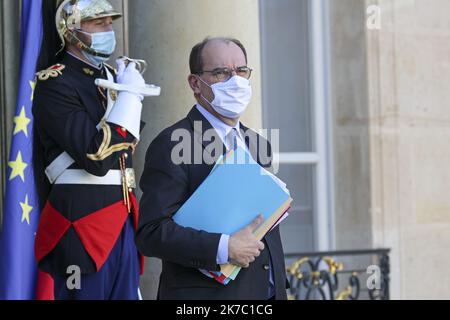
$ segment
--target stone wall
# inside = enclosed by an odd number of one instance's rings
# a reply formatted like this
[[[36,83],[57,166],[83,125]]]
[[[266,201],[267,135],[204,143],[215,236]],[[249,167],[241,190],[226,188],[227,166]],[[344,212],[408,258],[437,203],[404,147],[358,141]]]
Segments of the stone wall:
[[[447,193],[450,188],[450,150],[448,146],[450,139],[450,110],[448,103],[450,96],[450,50],[449,42],[450,32],[450,21],[448,17],[450,2],[443,0],[426,1],[422,0],[382,0],[368,2],[380,5],[382,16],[381,31],[368,33],[367,42],[370,123],[371,174],[373,234],[373,246],[392,247],[392,297],[404,299],[450,299],[448,266],[450,262],[450,198]]]

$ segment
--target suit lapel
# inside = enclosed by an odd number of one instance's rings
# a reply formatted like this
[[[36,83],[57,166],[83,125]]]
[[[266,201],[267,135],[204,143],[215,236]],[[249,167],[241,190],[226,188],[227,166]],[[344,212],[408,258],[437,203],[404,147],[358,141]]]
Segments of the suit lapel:
[[[203,147],[203,151],[208,150],[214,160],[214,164],[222,155],[226,154],[227,150],[223,142],[221,142],[222,152],[217,154],[212,154],[211,145],[211,141],[206,141],[204,138],[206,132],[213,132],[215,141],[221,141],[221,139],[215,130],[207,119],[200,113],[195,106],[188,115],[188,118],[190,121],[193,129],[195,141],[201,143]],[[213,164],[211,168],[215,165]]]
[[[188,115],[188,119],[190,120],[195,136],[196,141],[203,145],[204,150],[208,150],[211,142],[203,139],[205,132],[212,129],[216,132],[214,129],[207,119],[200,113],[195,106]],[[247,127],[241,123],[240,128],[241,134],[250,153],[255,161],[262,166],[267,167],[267,165],[261,164],[261,160],[259,156],[259,143],[268,143],[265,139],[261,139],[259,135],[251,129]],[[222,149],[222,154],[214,155],[215,162],[222,155],[226,154],[227,150],[224,144],[222,143],[223,151]],[[220,139],[220,137],[216,134],[215,139]],[[250,138],[254,136],[254,139]]]

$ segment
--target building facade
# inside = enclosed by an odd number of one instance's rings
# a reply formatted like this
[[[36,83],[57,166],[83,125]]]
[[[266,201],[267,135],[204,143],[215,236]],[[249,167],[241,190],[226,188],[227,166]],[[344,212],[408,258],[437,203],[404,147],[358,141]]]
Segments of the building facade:
[[[287,254],[317,251],[390,248],[390,294],[393,299],[450,299],[450,289],[445,284],[450,281],[446,268],[450,261],[450,199],[447,195],[450,185],[450,149],[446,148],[450,133],[450,109],[446,106],[450,84],[450,21],[446,14],[450,8],[448,1],[402,0],[165,0],[113,0],[114,5],[125,13],[123,20],[116,25],[119,42],[118,54],[148,60],[149,66],[145,80],[163,87],[162,96],[145,100],[143,120],[147,122],[137,154],[138,175],[142,172],[146,148],[162,129],[184,117],[195,102],[187,84],[189,54],[193,45],[208,36],[231,36],[242,40],[249,53],[249,66],[255,69],[253,79],[254,99],[242,122],[256,129],[280,129],[277,155],[280,177],[287,182],[295,200],[290,219],[282,228],[284,246]],[[7,163],[15,106],[19,65],[19,1],[1,1],[0,6],[0,127],[2,192],[8,170]],[[160,265],[158,259],[148,259],[147,270],[142,279],[143,294],[148,300],[156,297]]]

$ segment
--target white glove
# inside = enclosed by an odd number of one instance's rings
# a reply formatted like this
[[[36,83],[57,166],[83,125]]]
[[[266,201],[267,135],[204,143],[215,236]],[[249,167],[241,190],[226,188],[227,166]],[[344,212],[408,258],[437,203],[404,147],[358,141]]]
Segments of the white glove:
[[[140,72],[137,70],[135,62],[130,62],[126,67],[124,60],[118,59],[116,62],[118,66],[117,83],[126,85],[138,88],[146,86],[145,80],[142,76]],[[139,97],[141,101],[145,98],[141,95],[132,93]]]
[[[118,59],[117,61],[118,69],[116,82],[111,81],[104,79],[96,79],[95,82],[97,86],[107,89],[118,91],[120,96],[125,94],[132,95],[141,102],[146,97],[150,97],[159,96],[161,92],[161,88],[154,85],[147,85],[139,69],[142,68],[146,69],[146,62],[142,61],[145,67],[140,67],[139,62],[132,61],[125,67],[125,59]]]
[[[129,91],[120,91],[117,99],[107,119],[107,122],[113,123],[127,129],[136,139],[140,140],[140,125],[142,109],[142,102],[145,96]],[[123,60],[117,60],[118,68],[117,83],[128,86],[132,88],[139,88],[145,86],[145,81],[142,76],[136,68],[136,64],[132,61],[126,68]]]

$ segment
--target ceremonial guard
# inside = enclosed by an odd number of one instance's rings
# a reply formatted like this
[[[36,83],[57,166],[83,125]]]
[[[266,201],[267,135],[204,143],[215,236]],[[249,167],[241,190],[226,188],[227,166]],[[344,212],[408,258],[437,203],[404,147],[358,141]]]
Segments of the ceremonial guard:
[[[33,110],[35,121],[35,172],[38,183],[40,174],[45,175],[48,186],[42,205],[41,219],[36,237],[35,250],[39,267],[54,278],[55,299],[138,300],[139,275],[143,267],[142,260],[135,246],[134,235],[138,217],[138,209],[134,192],[136,186],[132,158],[142,128],[141,117],[143,95],[136,90],[122,91],[108,90],[96,85],[99,79],[129,88],[141,88],[146,85],[137,63],[125,58],[118,60],[118,72],[105,64],[115,50],[116,40],[111,21],[121,17],[106,0],[58,1],[56,13],[56,29],[62,43],[58,63],[37,73]],[[77,282],[77,271],[81,275]]]

